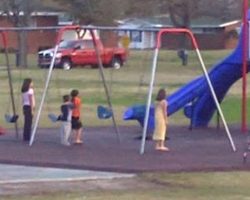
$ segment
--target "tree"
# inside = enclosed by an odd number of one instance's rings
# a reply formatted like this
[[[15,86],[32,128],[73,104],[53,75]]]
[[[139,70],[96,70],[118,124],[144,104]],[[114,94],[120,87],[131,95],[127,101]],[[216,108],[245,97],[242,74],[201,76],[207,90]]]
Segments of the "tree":
[[[98,25],[112,25],[116,16],[118,16],[121,11],[122,13],[123,5],[123,1],[119,0],[108,0],[110,1],[104,0],[70,0],[72,1],[64,0],[56,0],[56,3],[57,1],[59,5],[64,5],[65,11],[68,11],[76,20],[76,22],[87,25],[87,24]]]
[[[14,27],[20,27],[18,28],[30,26],[31,20],[31,14],[38,5],[38,0],[3,0],[2,4],[3,12],[2,14],[7,15],[9,19],[13,24]],[[18,48],[17,50],[19,54],[19,65],[23,67],[27,67],[27,32],[25,31],[18,31],[17,37],[18,43]]]

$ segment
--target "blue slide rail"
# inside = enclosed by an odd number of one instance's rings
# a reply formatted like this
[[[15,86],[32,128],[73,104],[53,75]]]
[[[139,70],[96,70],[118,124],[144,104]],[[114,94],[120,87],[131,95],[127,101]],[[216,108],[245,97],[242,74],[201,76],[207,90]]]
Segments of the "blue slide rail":
[[[184,108],[185,116],[191,119],[192,125],[194,127],[207,127],[213,115],[216,110],[216,106],[210,91],[206,80],[204,76],[201,76],[188,83],[172,94],[167,97],[168,105],[168,114],[169,116],[181,109]],[[230,87],[238,80],[242,77],[242,49],[243,43],[242,34],[241,34],[238,45],[234,51],[227,57],[213,66],[209,73],[210,78],[219,102],[223,102],[222,101]],[[146,105],[135,105],[130,107],[124,112],[123,119],[126,120],[137,120],[143,128],[144,116],[145,118]],[[152,104],[150,108],[148,127],[148,131],[152,132],[154,125],[154,107]],[[248,70],[249,72],[250,65],[248,65]]]

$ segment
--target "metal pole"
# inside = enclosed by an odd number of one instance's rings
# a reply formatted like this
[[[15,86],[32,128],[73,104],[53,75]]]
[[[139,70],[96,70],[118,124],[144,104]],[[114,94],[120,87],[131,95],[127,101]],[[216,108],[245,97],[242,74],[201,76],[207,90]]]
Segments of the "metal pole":
[[[38,125],[40,117],[43,107],[45,100],[46,95],[48,88],[52,73],[55,62],[56,55],[58,51],[59,45],[60,44],[57,44],[54,49],[54,53],[50,65],[46,81],[44,90],[43,92],[41,101],[39,106],[38,113],[37,113],[34,125],[29,143],[30,147],[33,144],[34,140]]]
[[[151,76],[150,86],[148,94],[147,103],[146,112],[144,120],[144,123],[142,137],[141,143],[140,154],[144,154],[145,147],[146,135],[148,123],[149,116],[150,110],[151,101],[152,97],[153,87],[154,83],[155,75],[157,64],[157,59],[159,50],[157,47],[155,50],[154,56],[152,69]]]
[[[157,28],[123,28],[108,26],[76,26],[81,29],[96,30],[101,30],[118,31],[142,31],[157,32],[161,29]],[[54,30],[60,30],[63,28],[60,26],[48,26],[32,27],[28,27],[22,26],[24,27],[0,27],[0,31],[6,31],[4,32],[11,31],[31,31]],[[68,26],[70,28],[74,26]]]
[[[217,126],[217,131],[221,130],[220,129],[220,115],[217,109],[216,116],[216,121],[217,125],[216,128]]]
[[[248,0],[244,0],[243,5],[243,53],[242,58],[243,62],[242,69],[242,124],[241,129],[243,133],[246,133],[247,131],[247,108],[247,74],[247,66],[248,44],[248,18],[247,14],[248,10]]]
[[[223,123],[229,140],[231,145],[234,152],[236,151],[236,148],[233,141],[229,130],[226,122],[222,111],[220,106],[216,95],[210,79],[205,66],[199,50],[199,49],[195,48],[197,49],[195,49],[197,54],[202,67],[203,72],[207,81],[209,88],[215,103],[218,111],[221,117]]]
[[[93,40],[95,50],[97,57],[98,62],[99,70],[102,80],[105,91],[105,92],[107,99],[109,107],[112,113],[112,120],[118,139],[120,143],[121,141],[121,139],[119,130],[116,122],[115,117],[113,110],[113,109],[109,92],[106,82],[105,76],[104,73],[102,61],[101,59],[99,50],[97,46],[96,38],[92,29],[90,29],[91,36]]]

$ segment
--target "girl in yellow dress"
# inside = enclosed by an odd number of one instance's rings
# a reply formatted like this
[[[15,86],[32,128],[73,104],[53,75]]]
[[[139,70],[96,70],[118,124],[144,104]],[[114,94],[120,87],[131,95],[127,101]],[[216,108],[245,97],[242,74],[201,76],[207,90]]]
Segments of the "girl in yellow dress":
[[[165,151],[169,151],[169,148],[165,146],[165,139],[167,127],[167,122],[168,124],[167,117],[167,108],[166,93],[165,89],[160,89],[158,92],[156,99],[155,108],[155,127],[153,135],[153,139],[155,142],[155,149],[158,150]]]

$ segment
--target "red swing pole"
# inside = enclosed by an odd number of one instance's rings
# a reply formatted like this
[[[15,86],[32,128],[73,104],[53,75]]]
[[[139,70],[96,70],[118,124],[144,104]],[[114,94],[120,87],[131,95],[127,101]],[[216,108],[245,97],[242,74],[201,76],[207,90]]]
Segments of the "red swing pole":
[[[243,17],[242,22],[243,20],[243,53],[242,58],[243,62],[242,69],[242,122],[241,131],[244,133],[248,132],[247,131],[247,90],[247,69],[248,51],[248,32],[249,34],[248,25],[248,0],[244,0],[243,5]]]

